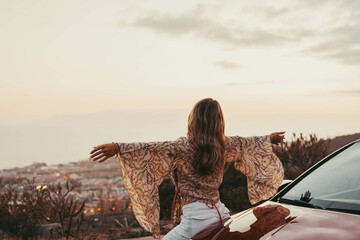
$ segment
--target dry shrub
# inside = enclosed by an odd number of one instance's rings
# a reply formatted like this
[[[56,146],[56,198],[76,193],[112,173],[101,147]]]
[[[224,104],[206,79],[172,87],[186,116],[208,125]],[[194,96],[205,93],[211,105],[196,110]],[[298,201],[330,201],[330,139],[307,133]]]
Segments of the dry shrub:
[[[331,152],[329,150],[331,142],[322,138],[318,138],[315,134],[310,134],[309,137],[305,137],[301,132],[298,138],[294,132],[293,134],[293,139],[289,142],[285,142],[278,146],[274,146],[273,149],[275,153],[280,159],[285,169],[285,178],[290,179],[294,179],[306,170],[312,166]]]

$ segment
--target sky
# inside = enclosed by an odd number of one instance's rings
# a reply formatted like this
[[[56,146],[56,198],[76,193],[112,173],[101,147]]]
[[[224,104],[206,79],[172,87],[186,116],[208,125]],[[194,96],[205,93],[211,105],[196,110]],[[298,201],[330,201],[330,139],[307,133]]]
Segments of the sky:
[[[253,1],[225,0],[214,1],[132,0],[52,0],[0,0],[0,169],[25,166],[35,162],[44,162],[48,164],[64,163],[88,159],[92,147],[109,142],[155,141],[172,140],[186,135],[188,114],[196,102],[206,97],[211,97],[219,101],[224,113],[226,124],[226,134],[245,136],[266,135],[276,131],[286,131],[286,139],[291,140],[293,133],[315,134],[324,138],[360,132],[360,1],[332,0]]]

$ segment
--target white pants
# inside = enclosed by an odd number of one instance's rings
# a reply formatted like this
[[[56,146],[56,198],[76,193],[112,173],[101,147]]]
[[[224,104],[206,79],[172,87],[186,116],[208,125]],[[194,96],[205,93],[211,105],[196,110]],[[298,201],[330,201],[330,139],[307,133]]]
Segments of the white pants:
[[[179,225],[178,225],[167,234],[166,234],[162,240],[188,240],[196,234],[215,222],[220,222],[219,214],[216,208],[211,209],[204,203],[199,202],[195,202],[186,205],[182,208],[183,213],[181,217],[181,221]],[[222,218],[223,219],[229,218],[229,211],[224,204],[219,201],[216,205],[219,211]]]

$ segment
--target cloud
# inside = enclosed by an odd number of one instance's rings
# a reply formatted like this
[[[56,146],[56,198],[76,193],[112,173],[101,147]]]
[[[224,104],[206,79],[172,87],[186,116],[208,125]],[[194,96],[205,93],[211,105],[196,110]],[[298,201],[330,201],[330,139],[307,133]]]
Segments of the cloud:
[[[207,25],[207,21],[198,16],[194,15],[197,11],[190,13],[186,13],[180,16],[175,16],[164,14],[157,12],[148,13],[144,16],[140,18],[135,20],[133,24],[134,26],[146,28],[151,29],[157,32],[173,36],[191,33],[197,29],[203,28]]]
[[[234,62],[224,61],[219,61],[217,62],[216,63],[217,66],[226,70],[233,70],[238,69],[243,67],[238,64]]]
[[[163,13],[154,11],[150,12],[147,12],[141,17],[136,18],[131,24],[136,27],[146,28],[158,33],[170,36],[191,35],[210,41],[217,42],[231,46],[272,46],[279,45],[290,42],[295,42],[299,40],[300,36],[304,35],[303,31],[299,32],[295,30],[291,35],[287,30],[279,31],[275,31],[258,26],[254,28],[248,26],[242,23],[234,21],[227,21],[216,17],[213,13],[209,13],[207,8],[202,5],[198,5],[195,9],[178,14]]]
[[[350,65],[360,64],[360,21],[358,25],[351,26],[343,26],[333,30],[329,31],[326,35],[326,40],[311,47],[306,51],[309,53],[324,58],[333,59],[342,63]]]
[[[360,64],[360,1],[350,1],[342,0],[337,4],[339,16],[338,18],[334,16],[334,20],[333,23],[328,25],[326,30],[320,32],[321,39],[303,52],[310,54],[326,59],[331,59],[346,65],[356,65]]]
[[[186,36],[192,36],[209,42],[221,44],[222,46],[238,48],[245,47],[275,47],[282,48],[291,45],[293,53],[300,53],[339,62],[348,65],[355,65],[360,64],[360,1],[336,0],[323,0],[315,1],[297,0],[299,1],[284,2],[276,4],[270,2],[256,1],[250,3],[242,2],[223,1],[215,3],[200,4],[189,10],[152,11],[148,10],[144,11],[132,18],[130,25],[139,28],[147,29],[159,34],[171,37]]]

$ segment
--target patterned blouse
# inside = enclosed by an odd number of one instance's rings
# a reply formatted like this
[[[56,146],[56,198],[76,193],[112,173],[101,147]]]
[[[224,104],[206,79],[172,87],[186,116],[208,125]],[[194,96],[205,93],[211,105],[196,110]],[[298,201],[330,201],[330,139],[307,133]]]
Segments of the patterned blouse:
[[[117,143],[119,150],[118,157],[123,175],[124,180],[124,184],[130,196],[134,213],[139,223],[148,231],[152,232],[155,238],[159,238],[160,227],[159,224],[160,208],[158,191],[158,187],[165,178],[170,177],[176,188],[173,209],[173,219],[176,221],[181,213],[181,200],[190,202],[199,201],[209,204],[219,202],[219,196],[218,188],[222,182],[224,167],[216,169],[210,176],[201,176],[194,172],[192,164],[194,154],[191,145],[186,137],[181,137],[174,141],[155,142]],[[248,192],[250,203],[254,204],[262,200],[268,199],[276,193],[284,177],[284,169],[278,157],[273,153],[269,135],[265,136],[244,138],[238,136],[226,137],[225,146],[225,158],[226,162],[235,162],[235,168],[243,173],[247,178]]]

